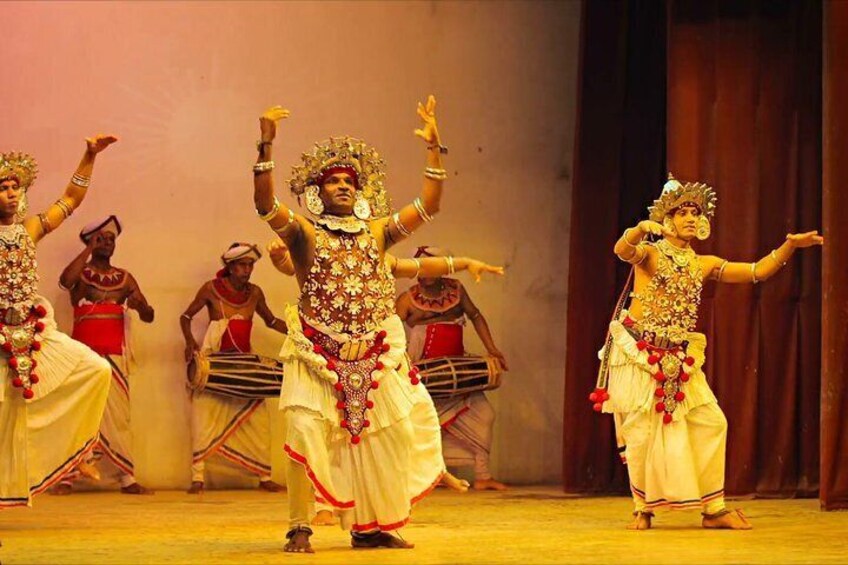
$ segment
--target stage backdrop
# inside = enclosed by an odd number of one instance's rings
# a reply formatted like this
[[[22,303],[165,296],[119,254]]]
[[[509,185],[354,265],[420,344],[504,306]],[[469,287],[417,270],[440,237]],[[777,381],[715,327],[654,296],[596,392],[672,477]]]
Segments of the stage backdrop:
[[[133,376],[132,403],[138,477],[156,488],[187,486],[190,454],[188,407],[178,318],[201,284],[216,273],[219,255],[235,240],[266,243],[273,234],[258,220],[252,207],[252,172],[260,113],[274,103],[290,108],[293,116],[281,125],[275,148],[277,194],[291,203],[283,183],[290,165],[315,141],[343,133],[361,137],[378,147],[388,164],[389,186],[396,204],[410,202],[420,188],[425,161],[423,143],[413,136],[416,103],[434,92],[441,131],[450,152],[445,161],[450,174],[441,215],[395,253],[411,254],[417,245],[433,244],[508,266],[506,278],[468,285],[512,367],[501,390],[490,396],[498,412],[493,460],[496,477],[515,482],[556,482],[561,474],[558,449],[561,443],[570,188],[579,11],[579,2],[308,2],[64,3],[2,3],[0,10],[4,23],[1,148],[28,151],[38,158],[42,172],[30,195],[35,211],[57,199],[84,148],[82,137],[99,132],[115,132],[122,140],[99,158],[87,202],[68,222],[39,246],[41,292],[57,305],[61,328],[70,330],[70,305],[55,283],[63,267],[80,251],[79,228],[97,217],[115,213],[125,225],[113,262],[133,272],[157,313],[154,325],[133,324],[138,369]],[[265,258],[258,264],[253,280],[263,287],[275,314],[296,297],[296,284],[278,274]],[[254,340],[259,353],[275,354],[283,338],[259,326]],[[482,345],[469,334],[469,350],[482,352]],[[198,340],[204,328],[205,314],[194,323]]]

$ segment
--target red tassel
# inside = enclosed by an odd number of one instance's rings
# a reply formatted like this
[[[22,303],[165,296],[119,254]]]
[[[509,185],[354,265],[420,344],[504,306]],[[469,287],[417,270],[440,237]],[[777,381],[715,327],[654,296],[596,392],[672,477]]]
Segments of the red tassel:
[[[338,401],[337,404],[337,409],[342,410],[346,407],[344,406],[346,406],[344,401]]]
[[[47,311],[45,307],[43,305],[39,305],[35,307],[34,311],[35,315],[39,318],[43,318],[47,315]]]
[[[675,400],[679,402],[681,402],[685,399],[685,395],[682,391],[678,391],[675,395]]]
[[[597,412],[601,412],[602,410],[602,404],[600,403],[595,403],[593,406],[593,410]]]
[[[37,341],[33,341],[30,347],[32,351],[40,351],[42,347],[41,343]]]
[[[377,389],[379,386],[379,382],[375,381],[372,381],[371,386],[372,389]]]
[[[339,391],[343,391],[344,389],[342,382],[338,381],[340,382],[336,382],[334,386],[335,390]]]
[[[32,390],[28,388],[25,388],[23,392],[23,397],[28,400],[33,398],[34,394]]]
[[[342,421],[341,419],[340,426],[343,428],[348,428],[348,421],[343,419]]]
[[[374,405],[373,401],[369,400],[367,401],[366,402],[366,407],[367,409],[371,409],[375,406]]]
[[[357,435],[351,437],[351,443],[355,445],[359,444],[361,440],[359,436]]]
[[[32,384],[36,384],[38,383],[40,379],[39,378],[36,374],[32,373],[30,375],[30,381]]]
[[[416,378],[418,377],[413,376],[410,380],[411,384],[413,385],[417,385],[420,383],[420,379]]]
[[[12,381],[13,386],[16,388],[21,388],[23,385],[23,380],[19,377],[15,377]]]
[[[382,362],[378,361],[377,361],[375,365],[375,370],[381,370],[384,368],[384,364]]]
[[[648,345],[646,341],[642,340],[641,340],[637,342],[637,347],[640,351],[644,351],[647,347]]]
[[[695,360],[693,357],[689,356],[690,357],[686,357],[686,358],[684,361],[687,365],[692,366],[695,364]]]
[[[680,377],[680,380],[685,383],[686,381],[687,383],[690,379],[690,377],[688,374],[684,373],[682,373]]]
[[[655,390],[655,396],[662,398],[665,394],[664,389],[660,387]]]
[[[664,424],[670,424],[673,420],[673,415],[669,413],[665,413],[663,417],[663,420]]]
[[[655,405],[655,409],[658,413],[660,412],[664,412],[666,408],[665,403],[661,402],[659,402]]]
[[[654,365],[658,363],[659,361],[659,356],[655,354],[653,354],[648,357],[648,362],[650,365]]]
[[[9,366],[13,369],[17,370],[18,366],[18,361],[17,357],[12,356],[8,361]]]

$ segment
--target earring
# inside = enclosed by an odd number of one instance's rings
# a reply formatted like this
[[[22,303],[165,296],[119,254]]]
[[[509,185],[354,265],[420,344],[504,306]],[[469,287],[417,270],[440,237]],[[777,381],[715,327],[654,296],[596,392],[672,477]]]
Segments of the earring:
[[[699,219],[696,230],[696,238],[702,241],[708,239],[711,234],[711,226],[709,221],[706,216],[701,215]]]
[[[311,184],[305,191],[305,197],[306,207],[309,212],[315,216],[320,216],[323,214],[325,207],[323,202],[319,196],[320,187]]]
[[[15,216],[16,222],[20,223],[24,221],[26,217],[28,210],[28,203],[27,192],[28,191],[24,190],[21,195],[16,212]]]
[[[665,217],[663,221],[663,225],[665,228],[671,232],[676,236],[677,232],[673,222],[671,218],[669,217]]]
[[[353,207],[354,215],[359,219],[364,221],[369,219],[371,216],[371,209],[370,205],[368,201],[365,197],[360,194],[356,199]]]

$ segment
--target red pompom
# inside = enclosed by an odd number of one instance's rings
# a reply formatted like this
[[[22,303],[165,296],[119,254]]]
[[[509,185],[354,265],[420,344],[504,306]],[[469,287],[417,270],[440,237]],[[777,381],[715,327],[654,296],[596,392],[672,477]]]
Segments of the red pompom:
[[[23,392],[23,397],[28,400],[33,398],[34,394],[32,390],[28,388],[25,388]]]
[[[340,426],[343,428],[348,428],[348,424],[349,425],[347,420],[343,419],[342,421],[341,419]]]
[[[336,366],[333,360],[328,360],[326,366],[327,369],[331,371],[335,370]]]
[[[673,415],[669,413],[665,413],[663,417],[663,420],[664,424],[670,424],[673,420]]]
[[[315,334],[316,333],[314,329],[310,327],[307,327],[303,329],[303,334],[308,338],[312,338]]]
[[[666,376],[660,371],[654,375],[654,378],[659,382],[665,382],[666,380]]]
[[[319,344],[314,344],[313,347],[313,351],[316,353],[321,354],[323,351],[323,347]]]
[[[21,378],[19,377],[15,377],[12,381],[12,383],[15,388],[19,388],[23,386],[23,382]]]
[[[334,388],[338,391],[343,391],[344,389],[342,382],[336,382],[334,386]]]
[[[374,405],[373,401],[369,400],[367,401],[366,402],[366,407],[367,409],[371,409],[375,406]]]
[[[17,369],[18,365],[18,361],[17,357],[12,356],[8,361],[9,366],[13,369]]]
[[[411,384],[413,385],[417,385],[420,383],[420,379],[417,377],[413,376],[410,380]]]
[[[685,383],[686,381],[687,383],[690,379],[690,377],[688,374],[684,373],[682,373],[680,377],[680,380]]]
[[[674,397],[676,401],[681,402],[685,399],[685,395],[682,391],[678,391],[675,395],[675,397]]]
[[[648,345],[646,341],[642,340],[641,340],[637,342],[637,347],[640,351],[644,351],[647,347]]]
[[[384,364],[382,362],[378,361],[377,361],[375,365],[375,370],[381,370],[384,368]]]
[[[377,335],[376,338],[381,341],[383,340],[387,337],[387,333],[385,330],[381,330]]]
[[[31,362],[31,369],[35,369],[38,365],[37,361],[34,359],[32,359]]]
[[[660,387],[655,390],[655,396],[659,397],[663,397],[665,394],[664,389],[661,387]]]
[[[661,402],[658,402],[655,406],[655,410],[658,412],[664,412],[666,408],[665,403]]]
[[[603,391],[602,396],[602,400],[604,401],[608,401],[610,398],[610,396],[608,392],[607,391]]]
[[[412,378],[416,376],[416,372],[414,370],[410,370],[408,373],[408,375],[411,379]]]
[[[686,357],[684,361],[687,365],[692,366],[695,364],[695,360],[693,357],[689,356],[690,357]]]
[[[355,445],[360,443],[361,440],[359,436],[358,435],[354,435],[351,439],[351,443]]]
[[[602,410],[602,404],[600,403],[595,403],[593,406],[593,410],[597,412],[601,412]]]
[[[39,321],[35,323],[34,327],[34,331],[38,333],[40,333],[44,331],[46,327],[44,323],[40,321]]]
[[[591,392],[588,397],[590,402],[595,403],[599,401],[600,400],[599,396],[597,392]]]
[[[379,382],[375,381],[372,381],[371,386],[372,389],[377,389],[379,386]]]
[[[13,348],[11,342],[7,341],[2,344],[2,348],[5,352],[10,353],[12,352]]]
[[[29,379],[30,377],[30,381],[32,384],[36,384],[38,383],[40,379],[39,378],[36,374],[32,373],[31,373]]]
[[[380,348],[383,353],[388,352],[390,349],[390,345],[386,343],[383,343]]]
[[[43,305],[39,305],[35,307],[34,311],[35,315],[39,318],[43,318],[47,315],[47,311],[45,307]]]
[[[655,354],[653,354],[648,357],[648,363],[652,365],[658,364],[659,360],[659,356]]]
[[[42,344],[38,341],[33,341],[30,347],[32,351],[40,351],[42,347]]]
[[[365,419],[363,422],[363,427],[368,428],[366,427],[370,427],[371,424],[369,420]]]
[[[346,405],[345,402],[340,400],[340,401],[337,402],[337,409],[342,410],[344,409]]]

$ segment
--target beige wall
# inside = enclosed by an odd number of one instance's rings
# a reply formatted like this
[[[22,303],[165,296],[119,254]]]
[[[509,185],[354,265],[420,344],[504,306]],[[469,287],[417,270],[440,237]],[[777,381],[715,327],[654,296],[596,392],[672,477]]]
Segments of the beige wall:
[[[99,216],[115,212],[126,225],[114,261],[133,272],[158,314],[154,325],[134,325],[139,367],[133,378],[133,426],[137,435],[136,458],[139,478],[157,487],[185,485],[188,481],[189,433],[178,317],[201,283],[216,272],[219,254],[234,239],[265,243],[271,234],[252,212],[250,169],[258,136],[257,117],[267,105],[282,104],[293,110],[275,144],[278,187],[302,149],[330,135],[356,134],[378,147],[388,163],[390,188],[396,203],[412,200],[420,185],[425,152],[411,131],[417,126],[415,103],[435,92],[442,135],[451,150],[446,162],[452,175],[438,220],[396,251],[408,254],[416,245],[435,244],[508,266],[508,277],[470,288],[513,368],[501,390],[490,396],[498,411],[492,468],[501,479],[519,482],[558,481],[560,468],[568,230],[579,2],[179,3],[10,4],[0,6],[4,19],[1,147],[32,152],[43,170],[30,196],[36,209],[53,201],[66,182],[82,150],[84,134],[114,131],[122,140],[99,159],[87,202],[60,231],[44,241],[39,250],[42,292],[58,306],[61,327],[69,330],[70,304],[55,284],[62,268],[81,248],[76,236],[81,226]],[[265,259],[257,266],[254,281],[264,288],[275,313],[297,294],[294,282],[278,276]],[[257,350],[272,355],[282,340],[261,326],[256,332]],[[476,338],[468,338],[473,349],[481,350]]]

